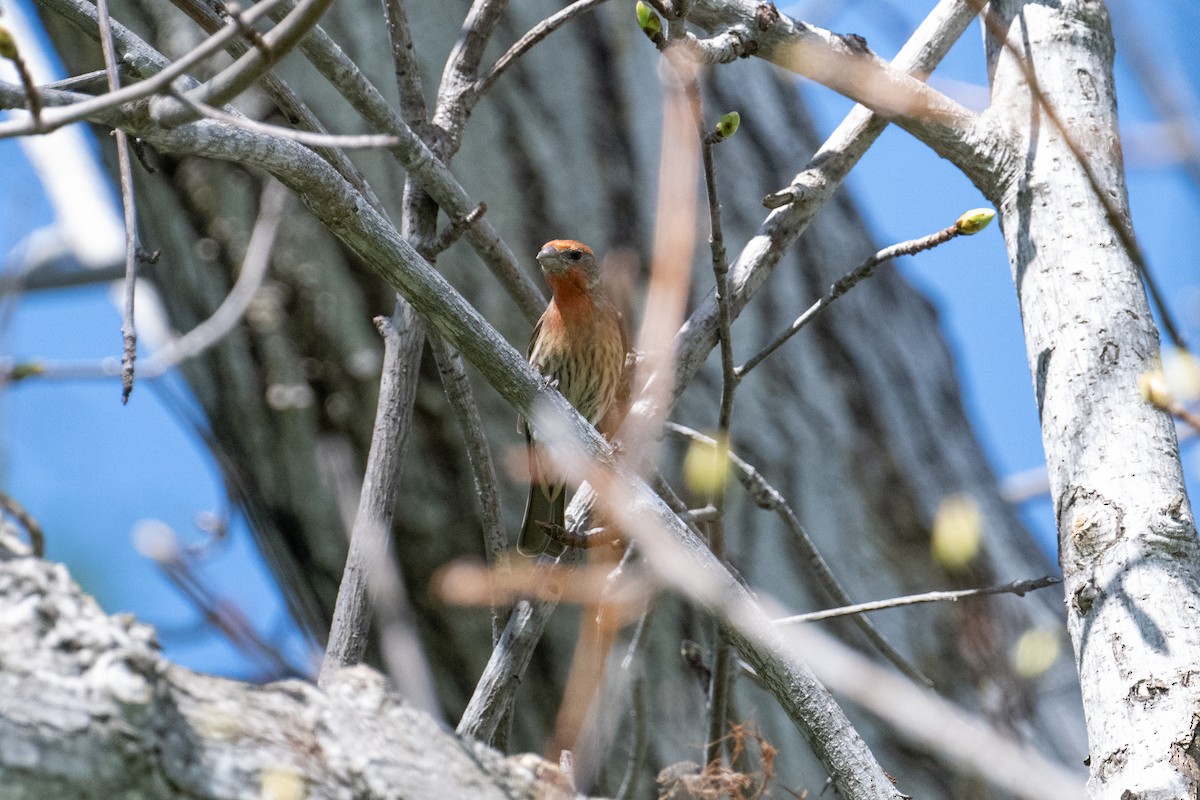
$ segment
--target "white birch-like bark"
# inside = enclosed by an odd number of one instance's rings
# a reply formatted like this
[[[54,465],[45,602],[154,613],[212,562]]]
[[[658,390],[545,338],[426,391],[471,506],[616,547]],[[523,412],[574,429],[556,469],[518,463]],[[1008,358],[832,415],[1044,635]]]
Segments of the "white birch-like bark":
[[[1057,518],[1069,627],[1077,657],[1090,745],[1091,798],[1192,798],[1200,795],[1200,765],[1196,739],[1200,705],[1200,548],[1183,481],[1175,430],[1168,414],[1150,405],[1139,395],[1138,378],[1157,364],[1160,344],[1135,263],[1106,218],[1104,208],[1060,130],[1033,99],[1027,79],[1011,53],[990,42],[995,118],[1012,138],[1013,172],[998,177],[995,194],[1020,301]],[[1112,70],[1113,40],[1104,6],[1098,2],[1037,3],[1009,0],[991,3],[1014,47],[1029,61],[1043,94],[1094,169],[1103,190],[1120,210],[1122,224],[1129,224]]]

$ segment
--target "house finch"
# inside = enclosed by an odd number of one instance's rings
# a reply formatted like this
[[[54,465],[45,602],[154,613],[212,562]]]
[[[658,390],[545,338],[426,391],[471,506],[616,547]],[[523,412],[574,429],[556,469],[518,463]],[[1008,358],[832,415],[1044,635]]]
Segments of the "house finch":
[[[623,378],[627,344],[620,313],[601,286],[601,277],[595,255],[588,246],[573,240],[553,240],[544,245],[536,257],[554,296],[533,330],[528,357],[532,366],[557,386],[566,399],[593,425],[604,421],[601,432],[611,436],[620,420],[614,412]],[[536,445],[531,427],[526,422],[523,426],[529,446],[531,481],[529,497],[517,545],[519,553],[532,556],[551,550],[555,555],[564,549],[546,533],[547,526],[565,527],[565,492],[563,482],[555,477],[553,467]]]

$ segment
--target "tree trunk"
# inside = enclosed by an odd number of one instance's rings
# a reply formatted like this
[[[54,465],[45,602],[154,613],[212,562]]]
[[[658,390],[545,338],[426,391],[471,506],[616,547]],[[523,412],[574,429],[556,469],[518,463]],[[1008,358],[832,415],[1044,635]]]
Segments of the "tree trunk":
[[[764,364],[739,389],[733,446],[786,496],[856,601],[940,588],[981,585],[1046,574],[1049,566],[1003,501],[962,411],[954,370],[931,306],[891,270],[884,269]],[[356,477],[365,461],[380,351],[369,320],[390,310],[393,294],[299,211],[283,235],[269,285],[244,327],[183,371],[210,420],[212,445],[298,618],[320,637],[327,625],[346,549],[335,486]],[[649,253],[659,135],[658,54],[635,27],[627,6],[611,4],[556,33],[509,70],[475,112],[453,170],[516,251],[531,256],[548,238],[579,238],[603,253]],[[1084,757],[1079,710],[1065,664],[1037,680],[1020,679],[1009,665],[1014,638],[1032,625],[1060,625],[1056,598],[1042,594],[891,612],[875,619],[880,628],[950,696],[1071,764]],[[394,539],[447,716],[457,719],[491,650],[487,613],[440,607],[430,601],[430,575],[450,559],[482,555],[482,541],[460,437],[426,358]],[[154,275],[174,327],[185,331],[212,309],[229,286],[253,217],[254,176],[237,167],[163,157],[157,175],[138,174],[143,242],[165,254]],[[710,72],[708,112],[741,111],[743,127],[716,155],[728,242],[735,251],[765,216],[758,198],[785,185],[820,144],[793,84],[762,63],[742,61]],[[823,212],[734,327],[734,350],[744,359],[875,247],[844,193]],[[678,656],[684,638],[707,643],[710,625],[691,608],[664,599],[653,617],[646,660],[657,725],[651,743],[651,767],[700,758],[705,698],[699,681]],[[729,508],[729,559],[749,581],[799,611],[828,602],[776,523],[734,491]],[[576,634],[572,609],[562,608],[529,672],[514,721],[513,748],[540,749],[548,737]],[[904,792],[923,797],[988,796],[978,786],[860,714],[854,721]],[[739,682],[734,720],[753,718],[780,752],[778,781],[817,793],[824,780],[791,723],[747,681]],[[930,557],[931,522],[944,501],[957,493],[970,496],[983,512],[986,547],[965,571],[949,573]],[[395,94],[393,70],[381,17],[350,4],[335,4],[321,23],[386,94]],[[520,348],[530,326],[461,243],[438,259],[439,270]],[[411,4],[415,45],[428,78],[438,74],[466,6],[458,3]],[[278,71],[339,134],[366,130],[333,91],[293,57]],[[713,366],[700,373],[674,417],[699,429],[715,427],[720,372]],[[499,462],[520,446],[512,410],[485,386],[477,392]],[[398,218],[403,176],[385,153],[366,153],[354,157],[394,218]],[[115,7],[117,19],[148,21],[157,45],[178,56],[174,16],[149,3]],[[512,7],[498,37],[505,46],[556,6],[538,1]],[[511,479],[505,495],[505,516],[515,528],[524,488]],[[707,256],[699,256],[692,286],[696,300],[712,286]],[[60,47],[77,71],[93,46],[68,43]],[[846,625],[843,635],[862,646],[860,635]],[[608,712],[623,717],[623,699]]]
[[[1184,486],[1175,431],[1170,415],[1142,399],[1138,380],[1159,364],[1158,336],[1135,263],[1070,145],[1086,156],[1101,191],[1118,213],[1116,224],[1131,231],[1112,78],[1113,38],[1103,4],[1079,1],[1062,3],[992,3],[1008,39],[1031,65],[1042,94],[1065,126],[1065,132],[1032,97],[1028,81],[1011,53],[989,41],[995,113],[1005,123],[1020,161],[995,192],[1021,306],[1057,518],[1069,624],[1081,677],[1090,746],[1090,795],[1095,798],[1171,798],[1200,796],[1200,762],[1196,723],[1200,684],[1194,679],[1200,658],[1200,628],[1191,623],[1200,604],[1200,550]]]

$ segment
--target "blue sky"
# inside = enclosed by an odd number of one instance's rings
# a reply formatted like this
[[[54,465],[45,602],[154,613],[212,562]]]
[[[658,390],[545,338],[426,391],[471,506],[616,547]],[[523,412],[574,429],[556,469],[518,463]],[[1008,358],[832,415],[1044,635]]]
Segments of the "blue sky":
[[[251,678],[255,669],[218,634],[200,624],[195,611],[135,549],[131,532],[144,519],[162,520],[187,541],[205,540],[195,521],[200,512],[230,513],[214,460],[173,407],[189,405],[179,380],[139,384],[128,407],[121,406],[116,381],[34,381],[9,387],[0,398],[2,487],[27,506],[46,528],[49,557],[66,562],[77,579],[111,611],[132,611],[157,626],[170,657],[192,668]],[[997,473],[1002,476],[1042,464],[1043,455],[1015,296],[999,231],[994,227],[982,234],[904,261],[898,267],[935,302],[958,363],[970,415]],[[961,175],[899,130],[890,129],[852,175],[849,186],[882,245],[930,233],[951,223],[963,210],[987,204]],[[120,353],[120,320],[106,286],[28,294],[0,305],[0,358],[94,361]],[[1129,181],[1134,219],[1142,243],[1177,316],[1196,340],[1200,282],[1186,234],[1199,210],[1197,189],[1173,166],[1129,158]],[[267,637],[280,642],[297,665],[309,655],[292,626],[240,519],[234,513],[229,537],[199,569],[228,601],[248,611]],[[7,253],[26,235],[53,222],[54,214],[16,141],[0,140],[0,253]],[[1178,1],[1139,10],[1166,63],[1196,75],[1197,61],[1187,37],[1200,13]],[[878,52],[890,56],[902,43],[893,12],[881,13],[881,3],[844,2],[836,15],[813,14],[813,22],[864,35]],[[985,84],[980,36],[974,29],[965,36],[936,75],[949,92]],[[1128,135],[1153,119],[1131,74],[1119,63],[1118,82],[1122,124]],[[850,105],[822,88],[801,84],[823,131],[831,129]],[[1055,540],[1047,502],[1033,502],[1022,511],[1049,549]],[[1196,452],[1184,449],[1185,464],[1195,465]],[[825,8],[810,2],[798,8]]]

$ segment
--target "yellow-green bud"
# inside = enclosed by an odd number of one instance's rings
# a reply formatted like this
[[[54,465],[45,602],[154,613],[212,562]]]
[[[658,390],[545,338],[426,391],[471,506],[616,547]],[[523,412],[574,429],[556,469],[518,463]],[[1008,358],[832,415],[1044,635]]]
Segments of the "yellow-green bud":
[[[721,139],[725,139],[730,137],[736,133],[740,125],[740,113],[733,111],[723,115],[718,122],[715,129],[717,136]]]
[[[973,235],[985,229],[995,217],[995,210],[987,208],[977,208],[964,213],[956,220],[955,227],[960,235]]]
[[[36,362],[25,362],[13,365],[10,375],[10,380],[14,382],[27,378],[37,376],[42,374],[46,371],[43,364]]]
[[[0,26],[0,56],[9,60],[14,60],[18,58],[18,49],[15,41],[10,31],[5,26]]]
[[[1161,369],[1153,369],[1141,374],[1138,381],[1139,390],[1145,400],[1158,408],[1166,410],[1175,404],[1175,399],[1168,387],[1166,378]]]
[[[661,34],[662,28],[661,22],[658,17],[650,6],[641,0],[636,3],[636,15],[638,24],[641,30],[649,37],[653,40]]]

